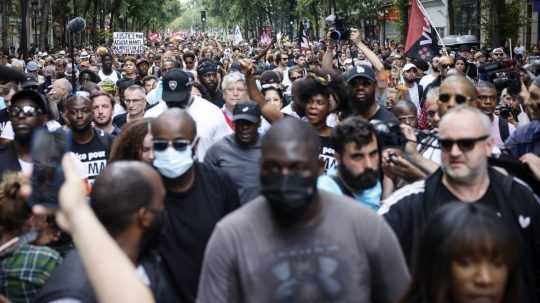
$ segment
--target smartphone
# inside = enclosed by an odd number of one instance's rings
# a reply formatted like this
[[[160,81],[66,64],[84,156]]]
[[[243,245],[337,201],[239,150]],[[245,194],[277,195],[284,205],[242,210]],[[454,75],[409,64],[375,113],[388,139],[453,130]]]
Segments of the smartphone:
[[[58,208],[58,195],[60,188],[64,182],[64,174],[61,163],[63,155],[71,150],[71,141],[69,133],[61,129],[51,132],[45,129],[39,129],[33,136],[31,148],[31,154],[33,165],[31,180],[32,192],[28,202],[31,205],[39,204],[49,208]]]

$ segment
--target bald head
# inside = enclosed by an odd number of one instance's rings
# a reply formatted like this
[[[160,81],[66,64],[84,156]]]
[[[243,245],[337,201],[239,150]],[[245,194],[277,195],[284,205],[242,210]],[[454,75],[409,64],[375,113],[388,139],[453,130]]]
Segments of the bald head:
[[[312,126],[305,122],[295,118],[290,117],[286,117],[273,124],[269,131],[265,135],[262,140],[262,153],[264,158],[265,152],[279,148],[280,145],[287,144],[293,144],[299,146],[305,147],[306,155],[309,159],[313,159],[315,162],[318,157],[320,145],[320,138]]]
[[[108,165],[96,179],[91,195],[91,204],[98,218],[110,233],[114,236],[124,231],[132,223],[132,215],[142,208],[148,208],[152,205],[162,203],[165,195],[165,191],[159,175],[153,168],[143,162],[135,161],[119,161]]]
[[[458,75],[454,75],[446,78],[441,84],[439,91],[439,100],[438,104],[439,110],[439,114],[441,117],[450,109],[454,107],[459,105],[466,104],[470,106],[474,106],[477,98],[477,92],[472,82],[463,76]]]
[[[445,130],[448,128],[448,132],[451,133],[456,130],[455,123],[459,124],[463,124],[463,127],[470,127],[478,130],[478,132],[482,134],[489,135],[491,131],[491,122],[486,114],[474,107],[466,106],[458,106],[448,111],[444,117],[441,120],[439,124],[440,126],[440,131]],[[449,125],[454,125],[451,127],[445,127]]]
[[[151,125],[152,134],[154,138],[170,140],[177,139],[180,137],[192,141],[196,137],[197,133],[196,123],[189,113],[186,110],[178,108],[171,108],[161,114],[158,118],[154,119]]]
[[[455,93],[463,95],[471,99],[476,99],[477,96],[475,87],[473,83],[465,77],[460,75],[453,75],[446,78],[441,84],[441,94],[444,86],[445,90],[452,89],[456,89]]]

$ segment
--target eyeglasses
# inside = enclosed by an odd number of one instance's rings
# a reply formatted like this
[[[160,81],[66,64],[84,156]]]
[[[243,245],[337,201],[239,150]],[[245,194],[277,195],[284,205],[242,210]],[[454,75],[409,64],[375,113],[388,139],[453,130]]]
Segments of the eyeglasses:
[[[441,64],[440,66],[445,69],[449,68],[453,68],[455,66],[452,64]]]
[[[35,117],[39,115],[43,114],[43,110],[40,109],[32,106],[27,105],[22,107],[15,106],[11,106],[9,109],[9,115],[12,117],[17,117],[21,115],[22,114],[26,117]]]
[[[453,148],[454,144],[457,144],[459,149],[463,152],[468,152],[472,150],[475,146],[477,142],[483,141],[489,137],[488,135],[486,135],[476,138],[467,138],[455,140],[439,138],[439,142],[441,147],[444,151],[449,151]]]
[[[471,97],[467,97],[460,94],[451,95],[451,94],[444,93],[439,95],[439,100],[444,103],[448,103],[452,97],[453,95],[457,104],[463,104],[467,102],[470,98]]]
[[[153,147],[155,151],[165,151],[170,145],[177,151],[185,151],[187,148],[191,143],[189,140],[153,140]]]

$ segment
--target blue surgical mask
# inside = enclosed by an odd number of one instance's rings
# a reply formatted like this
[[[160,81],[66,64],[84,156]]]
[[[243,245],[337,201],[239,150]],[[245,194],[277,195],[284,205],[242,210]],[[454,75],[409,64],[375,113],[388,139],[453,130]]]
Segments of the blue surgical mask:
[[[3,96],[0,96],[0,110],[4,109],[5,108],[6,108],[5,100]]]
[[[153,162],[154,167],[165,177],[171,179],[177,178],[185,174],[193,165],[194,161],[192,155],[192,149],[190,145],[183,151],[178,151],[172,147],[170,145],[166,150],[162,151],[154,151],[155,158]]]

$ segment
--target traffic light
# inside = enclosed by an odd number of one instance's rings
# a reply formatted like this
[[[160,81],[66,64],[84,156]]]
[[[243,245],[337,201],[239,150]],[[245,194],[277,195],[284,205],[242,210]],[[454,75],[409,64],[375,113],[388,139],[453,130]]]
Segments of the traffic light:
[[[206,11],[201,11],[201,22],[204,23],[206,22]]]

